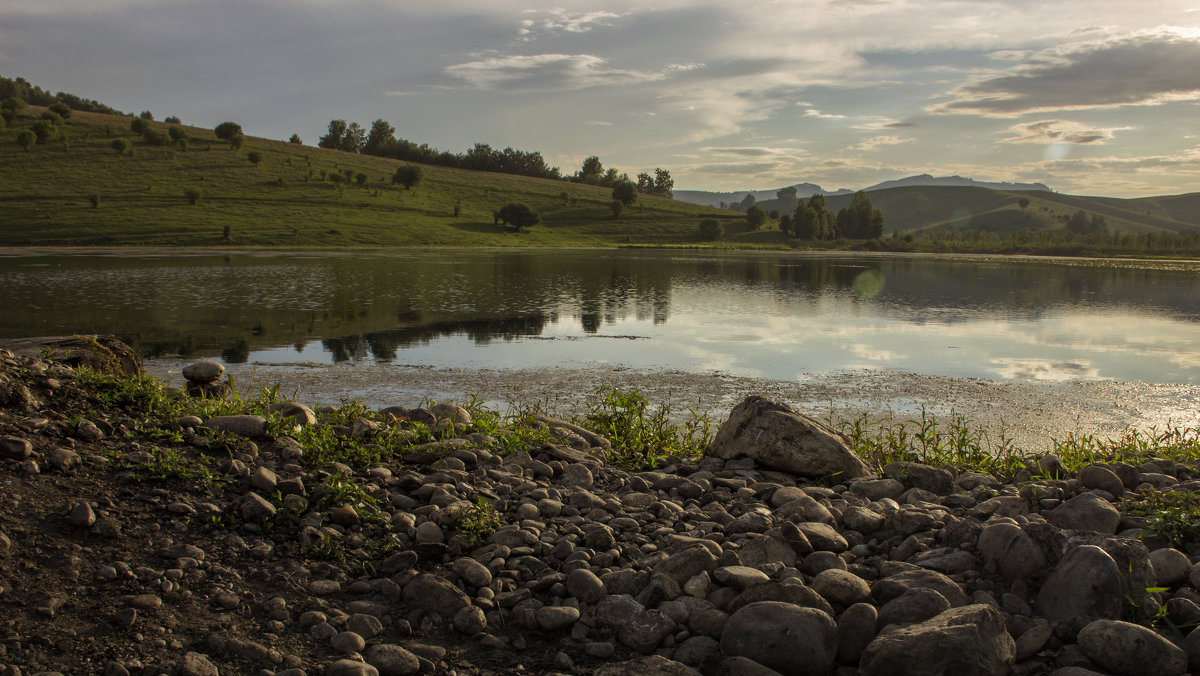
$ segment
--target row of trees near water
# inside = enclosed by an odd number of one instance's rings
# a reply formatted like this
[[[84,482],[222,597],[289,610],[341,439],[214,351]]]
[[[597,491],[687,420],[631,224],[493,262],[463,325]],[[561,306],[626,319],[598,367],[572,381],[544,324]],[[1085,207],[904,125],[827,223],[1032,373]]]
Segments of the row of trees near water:
[[[862,191],[855,193],[846,207],[834,214],[827,206],[823,195],[817,193],[807,200],[795,198],[795,189],[790,189],[790,198],[795,201],[795,211],[789,215],[776,212],[767,212],[756,205],[749,206],[746,213],[746,222],[751,229],[760,229],[770,219],[778,219],[780,230],[800,240],[868,240],[883,237],[884,219],[881,211],[873,206],[867,194]],[[781,198],[786,197],[781,190]]]

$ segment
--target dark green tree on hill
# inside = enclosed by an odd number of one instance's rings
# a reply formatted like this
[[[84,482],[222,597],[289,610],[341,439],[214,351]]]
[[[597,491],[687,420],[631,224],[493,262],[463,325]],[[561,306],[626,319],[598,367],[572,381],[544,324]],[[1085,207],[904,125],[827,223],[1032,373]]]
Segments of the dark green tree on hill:
[[[396,141],[394,136],[395,130],[388,122],[382,119],[377,119],[372,124],[361,152],[365,154],[382,156]]]
[[[612,199],[621,202],[624,207],[632,206],[636,202],[638,193],[635,185],[628,181],[623,181],[615,184],[612,191]]]
[[[655,168],[655,176],[653,184],[653,194],[669,198],[673,198],[673,192],[674,182],[668,170],[659,168]]]
[[[533,210],[525,204],[517,203],[510,203],[500,208],[494,215],[496,221],[505,224],[518,230],[535,225],[540,224],[540,216]]]
[[[767,220],[767,215],[765,211],[756,205],[751,207],[747,210],[746,217],[747,225],[753,230],[757,230],[763,226]]]
[[[864,191],[858,191],[852,197],[847,207],[839,211],[837,218],[837,225],[841,236],[852,239],[874,239],[882,236],[884,225],[883,216],[879,209],[873,207],[869,198]]]
[[[361,152],[366,144],[366,131],[356,122],[347,124],[345,120],[334,119],[330,121],[326,135],[319,138],[318,147],[356,153]]]
[[[600,183],[603,177],[604,169],[602,164],[598,156],[589,156],[583,161],[580,170],[576,173],[576,178],[579,182],[594,185]]]
[[[403,185],[407,191],[417,185],[422,180],[422,172],[420,167],[412,165],[406,165],[398,167],[392,178],[392,183]]]
[[[217,138],[223,140],[229,140],[236,136],[240,136],[243,134],[241,126],[233,122],[227,121],[219,124],[214,128],[214,132]]]

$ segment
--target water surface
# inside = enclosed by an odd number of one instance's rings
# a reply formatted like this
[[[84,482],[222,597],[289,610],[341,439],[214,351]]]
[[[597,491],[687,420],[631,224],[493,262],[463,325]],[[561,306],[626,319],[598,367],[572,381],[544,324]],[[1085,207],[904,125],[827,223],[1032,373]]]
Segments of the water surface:
[[[657,369],[798,381],[833,372],[869,370],[1022,382],[1117,381],[1187,384],[1200,382],[1200,268],[1197,264],[961,257],[774,253],[687,253],[627,250],[405,250],[285,251],[184,254],[174,252],[40,253],[9,250],[0,260],[0,297],[6,308],[0,332],[3,337],[79,333],[115,333],[151,355],[218,356],[228,363],[353,363],[496,369],[575,367]]]

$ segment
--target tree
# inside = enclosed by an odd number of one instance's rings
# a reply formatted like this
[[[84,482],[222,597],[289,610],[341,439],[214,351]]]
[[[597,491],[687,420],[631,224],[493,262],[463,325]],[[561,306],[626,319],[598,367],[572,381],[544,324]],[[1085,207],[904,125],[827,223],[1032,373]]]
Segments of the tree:
[[[29,130],[35,135],[37,143],[44,144],[55,138],[59,135],[59,129],[54,123],[47,120],[38,120],[30,124]]]
[[[1018,200],[1018,205],[1023,211],[1029,206],[1030,202],[1028,198],[1023,197]]]
[[[122,155],[133,152],[130,142],[124,138],[117,138],[112,141],[111,147],[118,152],[118,154]]]
[[[753,194],[748,193],[739,203],[739,207],[743,210],[748,210],[755,205],[756,199]]]
[[[780,223],[780,230],[785,233],[790,233],[792,225],[792,214],[785,213],[779,217]]]
[[[749,208],[746,215],[746,221],[749,227],[753,230],[757,230],[766,222],[767,218],[766,212],[756,205]]]
[[[363,173],[356,173],[355,178],[356,184],[361,187],[365,187],[368,182],[368,178],[367,174]]]
[[[298,145],[302,145],[302,141],[298,134],[294,133],[289,139],[289,143]]]
[[[251,163],[256,167],[259,166],[263,158],[262,154],[257,151],[250,151],[247,155],[247,160]]]
[[[421,182],[422,174],[420,167],[412,165],[406,165],[398,167],[392,178],[392,184],[402,184],[407,191]]]
[[[187,139],[186,131],[181,126],[170,126],[167,131],[170,138],[173,142],[178,143]]]
[[[843,236],[853,239],[873,239],[882,236],[883,226],[883,218],[881,212],[872,205],[868,195],[863,191],[858,191],[852,197],[847,207],[839,212],[837,219],[838,228]]]
[[[340,148],[343,151],[357,153],[361,152],[366,142],[366,132],[357,122],[351,122],[347,129]]]
[[[177,116],[169,116],[164,118],[164,122],[168,124],[172,124],[179,125],[181,124],[181,119]]]
[[[794,217],[792,225],[792,234],[799,239],[808,240],[816,239],[819,232],[820,220],[818,213],[815,209],[807,205],[801,200],[798,205]]]
[[[500,208],[495,215],[498,220],[518,230],[531,226],[536,225],[540,223],[540,216],[527,205],[519,203],[510,203]]]
[[[723,236],[724,232],[723,228],[719,222],[715,219],[703,219],[699,225],[699,233],[702,238],[708,241],[715,241],[719,239]]]
[[[372,124],[364,145],[362,151],[364,154],[381,155],[395,142],[394,134],[395,130],[389,123],[382,119],[377,119]]]
[[[673,190],[674,182],[668,170],[657,168],[655,170],[654,186],[653,189],[654,194],[668,198],[673,198]]]
[[[169,140],[169,136],[162,132],[148,127],[142,134],[144,140],[148,145],[157,146],[163,146],[168,144]]]
[[[344,120],[335,119],[330,121],[326,135],[319,138],[318,147],[337,150],[340,149],[342,139],[346,132],[347,124]]]
[[[150,127],[147,121],[139,117],[131,119],[130,129],[133,133],[141,135]]]
[[[37,140],[35,133],[29,130],[22,130],[17,133],[15,141],[28,153],[35,144]]]
[[[636,186],[639,193],[652,193],[654,189],[654,181],[648,173],[643,172],[636,175]]]
[[[577,178],[580,182],[590,184],[596,184],[600,183],[604,172],[602,164],[598,156],[590,156],[584,160],[578,173]]]
[[[10,122],[23,112],[27,105],[24,99],[15,96],[11,96],[0,103],[0,110],[4,115],[5,119]]]
[[[61,118],[66,119],[70,118],[73,110],[67,105],[61,102],[52,103],[48,108],[48,110],[60,116]]]
[[[242,134],[238,134],[228,139],[232,150],[236,151],[241,149],[244,144],[245,139]]]
[[[635,185],[627,181],[616,183],[613,188],[612,195],[613,200],[621,202],[624,207],[632,206],[637,201],[637,190]]]
[[[139,114],[139,118],[145,120],[149,121],[153,121],[154,117],[152,113],[148,110],[144,110]]]
[[[223,140],[229,140],[237,136],[241,136],[243,132],[241,126],[233,122],[227,121],[219,124],[214,128],[214,132],[217,138]]]

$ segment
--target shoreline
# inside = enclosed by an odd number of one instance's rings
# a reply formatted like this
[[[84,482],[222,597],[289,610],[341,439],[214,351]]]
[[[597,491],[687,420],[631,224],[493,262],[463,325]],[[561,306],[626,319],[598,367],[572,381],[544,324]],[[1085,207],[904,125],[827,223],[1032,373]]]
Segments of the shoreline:
[[[726,374],[602,367],[523,369],[475,369],[407,365],[291,364],[254,363],[226,366],[239,391],[255,391],[278,384],[281,392],[307,404],[330,405],[355,398],[374,408],[392,405],[416,406],[426,399],[463,402],[473,396],[502,413],[508,405],[538,405],[559,416],[583,415],[598,388],[638,391],[654,405],[670,404],[673,418],[687,416],[690,411],[706,414],[715,428],[742,398],[753,393],[781,401],[814,418],[853,420],[865,415],[869,420],[919,418],[922,409],[942,420],[958,414],[996,440],[1002,433],[1026,452],[1045,452],[1068,434],[1116,437],[1129,428],[1145,430],[1167,426],[1200,427],[1200,386],[1107,381],[1075,381],[1059,383],[1000,381],[879,371],[852,371],[810,375],[798,381],[733,376]],[[191,359],[153,359],[146,362],[146,372],[173,386],[184,383],[180,371]]]

